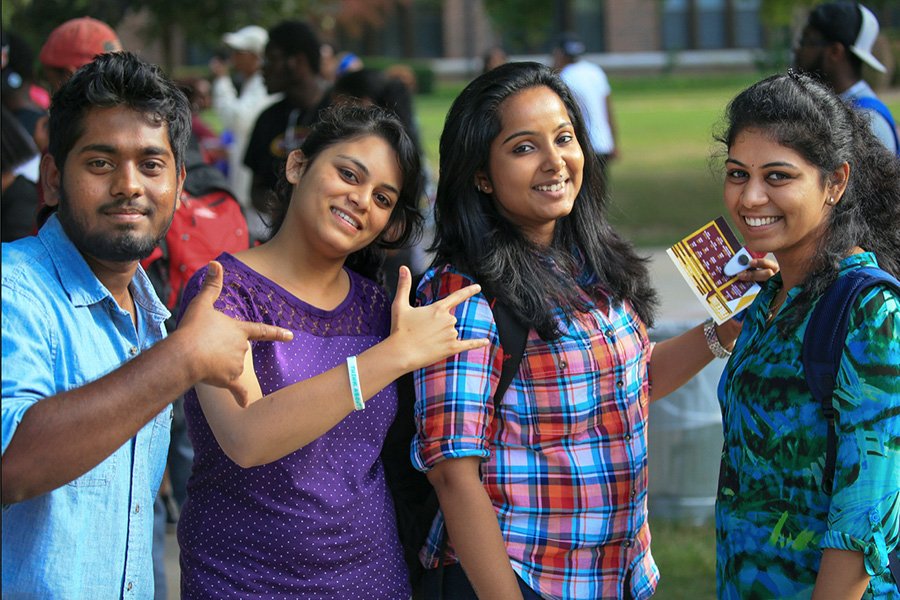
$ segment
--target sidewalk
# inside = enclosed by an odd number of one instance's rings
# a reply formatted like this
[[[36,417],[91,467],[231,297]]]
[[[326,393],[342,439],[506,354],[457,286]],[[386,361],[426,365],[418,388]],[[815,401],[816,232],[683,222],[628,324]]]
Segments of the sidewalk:
[[[651,279],[660,297],[660,308],[657,318],[657,327],[700,322],[706,318],[706,313],[700,302],[694,297],[687,285],[663,249],[640,249],[639,254],[651,257],[650,269]],[[178,546],[173,529],[166,535],[166,565],[167,585],[169,592],[168,600],[180,600],[179,586],[180,570],[178,560]]]
[[[657,325],[673,323],[701,322],[709,316],[701,303],[694,295],[672,261],[666,254],[664,248],[638,250],[640,254],[649,255],[651,259],[650,268],[651,282],[657,291],[660,302],[660,307],[657,317]]]

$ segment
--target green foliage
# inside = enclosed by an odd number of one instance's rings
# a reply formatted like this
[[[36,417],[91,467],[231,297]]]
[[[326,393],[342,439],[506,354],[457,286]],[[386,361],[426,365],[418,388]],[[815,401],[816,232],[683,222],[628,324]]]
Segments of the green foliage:
[[[51,30],[68,19],[89,15],[115,27],[128,12],[146,11],[148,20],[141,34],[147,41],[161,41],[165,55],[165,66],[170,73],[176,68],[179,58],[172,55],[172,41],[177,30],[191,43],[214,47],[219,46],[222,34],[251,23],[267,28],[287,18],[306,19],[318,26],[326,18],[341,20],[345,18],[372,20],[375,12],[384,10],[389,5],[403,0],[373,0],[364,3],[348,0],[193,0],[186,2],[182,0],[3,0],[3,25],[22,33],[34,48],[39,48]]]
[[[2,18],[2,25],[4,29],[9,27],[13,15],[27,7],[31,2],[31,0],[3,0],[0,4],[0,18]]]
[[[546,39],[548,34],[548,27],[553,21],[553,13],[554,3],[543,0],[485,0],[485,8],[493,24],[504,40],[505,45],[512,48],[532,49]]]
[[[130,0],[3,0],[3,25],[22,36],[31,46],[36,55],[47,36],[55,27],[67,20],[88,15],[110,24],[118,23],[126,12]]]
[[[146,10],[150,17],[143,35],[150,40],[162,40],[166,53],[171,50],[170,43],[174,28],[178,28],[189,41],[217,48],[224,33],[252,23],[268,28],[285,18],[308,18],[322,13],[331,3],[326,0],[258,0],[252,3],[245,0],[192,0],[188,2],[181,0],[130,0],[130,7],[134,10]],[[166,56],[167,67],[171,70],[175,67],[176,57]]]
[[[813,5],[819,3],[818,0],[762,0],[760,11],[760,15],[763,23],[769,27],[784,27],[794,25],[793,19],[797,11]]]

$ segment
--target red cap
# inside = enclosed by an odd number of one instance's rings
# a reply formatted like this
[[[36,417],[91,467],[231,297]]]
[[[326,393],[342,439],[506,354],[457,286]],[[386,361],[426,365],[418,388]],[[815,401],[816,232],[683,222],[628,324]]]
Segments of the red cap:
[[[121,44],[115,32],[106,24],[98,20],[88,17],[82,17],[67,21],[53,30],[49,35],[40,52],[39,57],[40,62],[46,66],[66,69],[71,68],[76,69],[92,61],[95,55],[123,50]]]

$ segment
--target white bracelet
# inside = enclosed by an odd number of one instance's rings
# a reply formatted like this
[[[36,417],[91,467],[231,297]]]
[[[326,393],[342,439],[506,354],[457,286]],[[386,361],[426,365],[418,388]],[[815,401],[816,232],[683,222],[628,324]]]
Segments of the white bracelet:
[[[710,317],[703,324],[703,330],[705,339],[708,347],[711,352],[716,358],[725,359],[729,358],[732,353],[723,346],[720,341],[716,332],[715,323]]]
[[[346,360],[348,372],[350,389],[354,405],[354,409],[357,411],[363,410],[365,407],[360,383],[356,356],[349,356]]]

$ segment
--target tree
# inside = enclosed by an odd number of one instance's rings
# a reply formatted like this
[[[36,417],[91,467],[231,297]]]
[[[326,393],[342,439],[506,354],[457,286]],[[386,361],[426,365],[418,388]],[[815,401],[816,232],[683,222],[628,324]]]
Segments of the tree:
[[[26,40],[37,53],[50,32],[58,25],[70,19],[88,15],[112,25],[119,22],[125,15],[129,4],[128,0],[3,0],[3,27],[13,29]]]
[[[181,62],[181,57],[173,56],[174,41],[180,34],[192,43],[215,47],[220,43],[222,34],[248,24],[257,24],[267,28],[286,18],[306,19],[321,30],[329,30],[328,24],[336,24],[358,35],[364,27],[379,27],[387,14],[396,4],[409,4],[411,0],[59,0],[3,0],[3,25],[21,33],[34,48],[39,48],[53,28],[68,19],[88,15],[103,21],[114,27],[130,12],[144,12],[147,17],[146,25],[140,33],[146,42],[160,41],[163,51],[163,65],[170,73]]]
[[[485,8],[492,22],[508,47],[532,50],[538,47],[553,33],[551,29],[554,21],[554,13],[558,8],[557,4],[566,0],[550,2],[543,0],[485,0]]]

